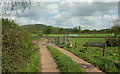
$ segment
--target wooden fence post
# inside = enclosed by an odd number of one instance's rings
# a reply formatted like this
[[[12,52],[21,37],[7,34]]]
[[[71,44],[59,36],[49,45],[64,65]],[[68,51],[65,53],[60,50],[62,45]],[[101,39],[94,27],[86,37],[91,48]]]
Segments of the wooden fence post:
[[[68,43],[67,41],[68,44],[66,45],[70,46],[70,37],[68,37]]]
[[[69,36],[68,45],[70,47],[72,47],[72,42],[70,37]]]
[[[105,56],[105,55],[106,43],[104,43],[103,48],[103,56]]]
[[[60,37],[58,35],[58,42],[60,42]]]
[[[67,38],[67,46],[69,46],[69,38]]]
[[[66,38],[67,44],[68,46],[69,34],[67,32],[67,38],[66,36],[67,40]]]
[[[63,40],[63,44],[65,44],[66,39],[64,35]]]
[[[86,49],[88,52],[88,40],[86,43]]]
[[[70,47],[74,47],[72,45],[72,41],[70,37]]]
[[[113,38],[110,39],[111,44],[111,48],[112,46],[113,42],[112,44]]]
[[[62,43],[62,35],[60,38],[60,43]]]
[[[75,40],[75,48],[77,48],[77,42]]]

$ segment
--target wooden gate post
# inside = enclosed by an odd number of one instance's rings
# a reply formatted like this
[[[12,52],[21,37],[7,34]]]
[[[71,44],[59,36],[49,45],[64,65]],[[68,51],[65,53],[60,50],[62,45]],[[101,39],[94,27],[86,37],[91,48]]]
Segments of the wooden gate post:
[[[77,44],[75,40],[75,48],[77,48]]]
[[[86,43],[86,49],[88,52],[88,40]]]
[[[105,56],[105,55],[106,43],[104,43],[103,48],[103,56]]]

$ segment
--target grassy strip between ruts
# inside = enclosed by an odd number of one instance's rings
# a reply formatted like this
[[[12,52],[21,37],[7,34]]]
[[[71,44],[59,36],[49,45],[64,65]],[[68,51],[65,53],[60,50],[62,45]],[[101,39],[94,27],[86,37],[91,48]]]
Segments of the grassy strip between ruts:
[[[21,72],[40,72],[40,54],[38,49],[40,48],[36,45],[34,46],[35,52],[31,55],[30,60],[27,64],[26,66],[21,69]]]
[[[61,72],[83,72],[82,68],[81,70],[80,67],[74,62],[73,62],[71,58],[62,53],[58,50],[52,47],[49,46],[47,47],[49,51],[50,51],[54,58],[57,63],[58,67],[59,68]]]

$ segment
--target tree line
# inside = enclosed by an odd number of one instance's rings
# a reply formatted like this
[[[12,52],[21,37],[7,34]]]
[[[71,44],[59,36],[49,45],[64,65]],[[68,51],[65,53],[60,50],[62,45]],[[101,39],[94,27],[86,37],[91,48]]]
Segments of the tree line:
[[[23,26],[23,28],[27,30],[29,32],[33,33],[34,34],[38,34],[36,35],[41,34],[39,35],[46,34],[80,34],[84,33],[93,34],[99,34],[97,33],[101,34],[112,33],[110,34],[114,33],[114,36],[117,37],[118,37],[118,36],[120,33],[120,26],[118,25],[118,21],[115,21],[114,24],[115,25],[109,28],[98,30],[94,29],[92,30],[86,29],[82,30],[81,27],[82,26],[76,26],[73,28],[63,28],[51,26],[48,26],[39,24],[35,25],[31,25]]]
[[[115,37],[117,37],[120,33],[120,26],[116,25],[115,25],[110,28],[103,29],[99,30],[93,29],[95,30],[84,29],[86,30],[81,30],[81,27],[80,26],[76,26],[73,28],[56,28],[52,26],[46,26],[43,32],[45,34],[77,34],[86,33],[90,34],[94,33],[92,34],[97,33],[105,34],[108,33],[114,33]]]

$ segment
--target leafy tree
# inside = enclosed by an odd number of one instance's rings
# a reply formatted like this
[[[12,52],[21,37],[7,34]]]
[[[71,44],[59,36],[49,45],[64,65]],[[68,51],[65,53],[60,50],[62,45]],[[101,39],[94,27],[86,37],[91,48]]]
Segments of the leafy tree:
[[[78,29],[76,25],[73,29],[73,33],[78,33],[79,30]]]
[[[111,28],[115,36],[116,38],[119,33],[120,35],[120,26],[112,26]]]
[[[79,34],[81,31],[81,26],[78,26]]]
[[[116,38],[118,34],[119,36],[120,32],[120,25],[118,25],[118,21],[117,19],[114,23],[114,26],[111,27],[112,32],[116,35],[115,36]]]
[[[60,28],[60,34],[62,34],[64,29],[62,28]]]
[[[87,33],[91,31],[89,29],[85,29],[84,31],[83,29],[83,33]]]
[[[44,33],[49,34],[53,33],[54,28],[51,26],[46,26],[45,29]]]

